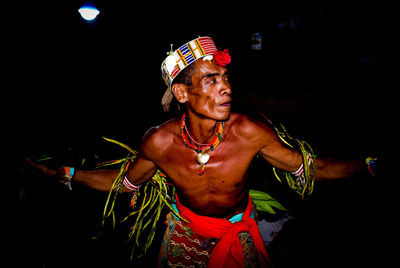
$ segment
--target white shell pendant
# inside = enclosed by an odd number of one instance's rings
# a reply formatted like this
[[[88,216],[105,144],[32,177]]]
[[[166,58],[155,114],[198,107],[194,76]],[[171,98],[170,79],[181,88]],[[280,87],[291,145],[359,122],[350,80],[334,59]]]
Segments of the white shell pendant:
[[[201,153],[197,153],[196,158],[197,162],[201,165],[203,165],[207,164],[210,158],[210,156],[207,152],[203,153],[199,152]]]

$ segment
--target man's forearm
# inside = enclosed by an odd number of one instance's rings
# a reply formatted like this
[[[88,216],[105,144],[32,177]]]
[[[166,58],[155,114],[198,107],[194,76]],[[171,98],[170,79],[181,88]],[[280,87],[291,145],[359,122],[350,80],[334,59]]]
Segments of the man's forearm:
[[[103,191],[108,191],[110,190],[113,183],[117,176],[118,176],[119,170],[98,170],[94,171],[76,170],[75,176],[74,177],[74,181],[96,190]]]
[[[363,172],[368,170],[365,162],[361,161],[340,161],[329,159],[317,159],[317,175],[316,179],[319,180],[336,179],[349,177],[359,172]]]

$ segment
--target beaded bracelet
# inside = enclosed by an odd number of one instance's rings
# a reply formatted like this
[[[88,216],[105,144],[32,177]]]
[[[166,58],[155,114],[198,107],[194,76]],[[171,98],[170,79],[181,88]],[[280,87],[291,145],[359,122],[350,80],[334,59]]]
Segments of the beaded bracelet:
[[[65,166],[60,168],[60,174],[61,172],[60,180],[63,184],[67,186],[69,190],[73,190],[72,189],[71,183],[74,177],[75,173],[75,168],[73,167],[67,167]]]
[[[376,162],[378,159],[379,158],[371,157],[367,157],[365,161],[367,165],[368,169],[368,170],[372,176],[376,176],[377,174]]]

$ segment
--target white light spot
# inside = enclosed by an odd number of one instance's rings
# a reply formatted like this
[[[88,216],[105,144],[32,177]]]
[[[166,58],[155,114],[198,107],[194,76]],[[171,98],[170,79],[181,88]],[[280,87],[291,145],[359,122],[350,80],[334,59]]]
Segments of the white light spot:
[[[84,19],[90,21],[94,20],[100,12],[96,7],[89,5],[83,5],[78,11],[82,17]]]

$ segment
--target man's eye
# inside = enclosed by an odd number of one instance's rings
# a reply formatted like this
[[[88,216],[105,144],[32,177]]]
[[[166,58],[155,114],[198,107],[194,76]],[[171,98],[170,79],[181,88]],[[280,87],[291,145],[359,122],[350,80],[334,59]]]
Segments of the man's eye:
[[[212,77],[212,78],[207,79],[206,83],[211,84],[215,84],[216,82],[216,78]]]

